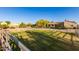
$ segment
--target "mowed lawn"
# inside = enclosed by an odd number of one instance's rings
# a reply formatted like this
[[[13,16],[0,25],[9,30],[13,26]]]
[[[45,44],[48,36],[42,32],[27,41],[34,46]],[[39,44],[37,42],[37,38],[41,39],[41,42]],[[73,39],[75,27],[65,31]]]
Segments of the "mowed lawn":
[[[11,33],[18,38],[21,42],[31,50],[34,51],[75,51],[79,50],[79,38],[73,34],[71,33],[65,33],[60,31],[48,30],[25,30],[27,31],[13,32]]]

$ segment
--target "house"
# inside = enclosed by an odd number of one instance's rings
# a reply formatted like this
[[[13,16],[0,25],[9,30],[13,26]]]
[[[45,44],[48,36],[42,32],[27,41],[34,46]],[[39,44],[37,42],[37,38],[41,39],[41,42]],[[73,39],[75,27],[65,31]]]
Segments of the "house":
[[[66,20],[63,22],[50,22],[48,25],[49,28],[61,28],[59,29],[66,28],[73,29],[78,28],[78,24],[74,21]]]
[[[64,22],[52,22],[48,24],[48,27],[53,28],[59,28],[64,27]]]
[[[77,27],[77,23],[74,21],[65,20],[64,23],[64,27],[67,28],[76,29]]]

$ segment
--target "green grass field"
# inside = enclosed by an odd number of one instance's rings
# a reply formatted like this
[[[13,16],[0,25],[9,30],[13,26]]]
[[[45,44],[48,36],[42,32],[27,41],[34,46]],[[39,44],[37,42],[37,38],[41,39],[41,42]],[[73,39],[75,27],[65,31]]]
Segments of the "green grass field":
[[[73,34],[69,33],[66,33],[58,31],[44,30],[26,30],[28,31],[26,31],[14,32],[16,33],[12,32],[12,34],[18,38],[21,42],[31,50],[34,51],[74,51],[79,50],[79,47],[78,44],[79,46],[78,42],[79,44],[78,37]]]

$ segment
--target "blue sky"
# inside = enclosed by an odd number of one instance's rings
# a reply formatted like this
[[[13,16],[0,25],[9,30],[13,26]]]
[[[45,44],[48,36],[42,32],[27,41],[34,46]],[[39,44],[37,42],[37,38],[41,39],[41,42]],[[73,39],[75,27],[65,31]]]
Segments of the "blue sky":
[[[41,19],[45,19],[51,21],[59,21],[60,22],[66,20],[64,19],[72,20],[78,22],[79,22],[79,8],[77,7],[11,7],[13,8],[9,7],[2,7],[4,8],[0,7],[0,21],[10,21],[16,23],[22,22],[29,23],[34,23],[38,20]]]

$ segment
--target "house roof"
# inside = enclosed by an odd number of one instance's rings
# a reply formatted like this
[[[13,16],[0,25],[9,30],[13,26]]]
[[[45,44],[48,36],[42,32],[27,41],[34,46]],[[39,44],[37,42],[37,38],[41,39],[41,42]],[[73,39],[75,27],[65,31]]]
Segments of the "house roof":
[[[52,22],[50,23],[48,24],[56,24],[65,23],[63,22]]]
[[[67,20],[65,20],[65,22],[69,22],[77,24],[75,21]]]

